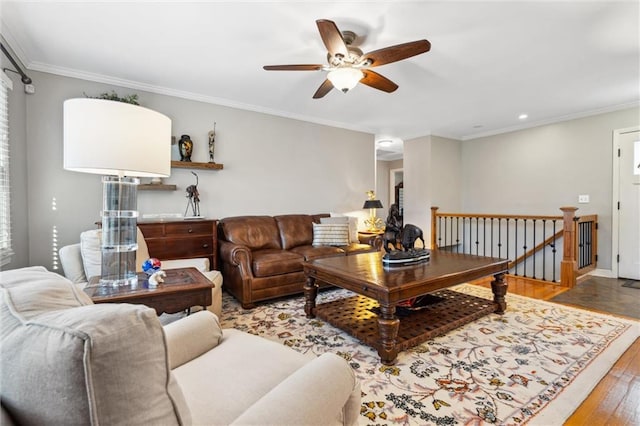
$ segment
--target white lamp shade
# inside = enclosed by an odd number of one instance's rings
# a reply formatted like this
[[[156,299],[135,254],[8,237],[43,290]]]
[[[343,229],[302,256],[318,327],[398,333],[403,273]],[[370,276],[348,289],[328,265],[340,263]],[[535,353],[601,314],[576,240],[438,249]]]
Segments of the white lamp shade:
[[[171,120],[166,116],[153,110],[123,102],[88,98],[67,99],[64,103],[64,169],[73,171],[106,175],[145,177],[169,177],[171,170]]]
[[[343,68],[338,68],[329,72],[327,77],[331,82],[335,88],[344,92],[345,93],[355,87],[357,84],[364,76],[363,72],[361,70],[348,67]]]

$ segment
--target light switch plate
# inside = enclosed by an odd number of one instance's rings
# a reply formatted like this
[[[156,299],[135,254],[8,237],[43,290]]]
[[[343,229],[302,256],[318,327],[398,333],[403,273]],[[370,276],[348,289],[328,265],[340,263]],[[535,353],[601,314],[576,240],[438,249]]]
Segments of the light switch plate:
[[[590,198],[588,194],[584,194],[586,195],[579,195],[578,198],[578,203],[588,203],[590,202]]]

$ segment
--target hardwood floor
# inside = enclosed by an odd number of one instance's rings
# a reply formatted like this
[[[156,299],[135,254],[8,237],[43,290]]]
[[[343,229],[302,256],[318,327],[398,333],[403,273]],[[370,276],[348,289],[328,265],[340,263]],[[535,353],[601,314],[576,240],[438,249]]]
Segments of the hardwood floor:
[[[640,425],[640,339],[637,339],[633,344],[614,365],[592,392],[565,423],[565,425],[572,426],[584,425],[599,426]],[[511,293],[546,301],[564,293],[568,290],[555,284],[538,284],[534,285],[512,277],[508,277],[509,291]],[[474,283],[486,287],[490,287],[489,280]],[[600,312],[609,313],[601,310],[589,309],[583,302],[580,308]]]

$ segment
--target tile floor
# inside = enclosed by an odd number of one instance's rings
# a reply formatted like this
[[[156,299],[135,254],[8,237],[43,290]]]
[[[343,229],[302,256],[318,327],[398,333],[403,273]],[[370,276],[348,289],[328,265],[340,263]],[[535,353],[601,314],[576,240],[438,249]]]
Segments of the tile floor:
[[[549,301],[569,304],[633,318],[640,319],[640,289],[621,286],[628,280],[623,279],[607,278],[593,276],[584,280],[578,284],[574,288],[554,297]]]

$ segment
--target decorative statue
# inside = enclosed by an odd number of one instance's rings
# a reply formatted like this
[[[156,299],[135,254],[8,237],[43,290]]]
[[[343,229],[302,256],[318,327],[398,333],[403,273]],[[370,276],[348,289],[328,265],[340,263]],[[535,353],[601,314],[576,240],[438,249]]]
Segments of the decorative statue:
[[[196,184],[188,186],[186,189],[188,201],[185,211],[185,217],[190,205],[192,208],[194,218],[200,216],[199,205],[200,200],[199,197],[199,193],[197,188],[199,180],[198,176],[195,172],[191,172],[196,178]]]
[[[417,239],[420,239],[424,248],[425,244],[423,237],[423,232],[420,228],[412,224],[408,224],[403,227],[400,238],[402,246],[405,251],[413,251],[415,250],[414,246]]]
[[[191,162],[191,157],[193,149],[193,143],[189,135],[182,135],[178,143],[178,145],[180,156],[180,161]]]
[[[208,133],[208,137],[209,155],[209,162],[211,163],[215,163],[214,158],[215,138],[215,128],[216,124],[214,121],[214,126],[213,130]]]
[[[402,228],[402,220],[400,217],[400,212],[398,207],[395,203],[390,206],[388,216],[385,225],[386,225],[385,230],[383,237],[384,250],[388,253],[390,252],[389,247],[390,243],[394,250],[397,248],[397,242],[399,238]]]
[[[425,248],[425,242],[423,236],[423,231],[418,227],[411,224],[407,224],[400,230],[399,234],[390,229],[385,231],[384,240],[386,254],[382,258],[383,265],[391,267],[405,266],[421,262],[428,261],[430,257],[430,251]],[[419,249],[415,248],[415,242],[418,238],[422,241],[423,248]],[[399,238],[401,242],[402,250],[396,249],[396,242]],[[387,219],[388,223],[393,218],[392,214],[393,206],[390,209],[390,218]],[[389,250],[388,245],[391,241],[393,249]]]

